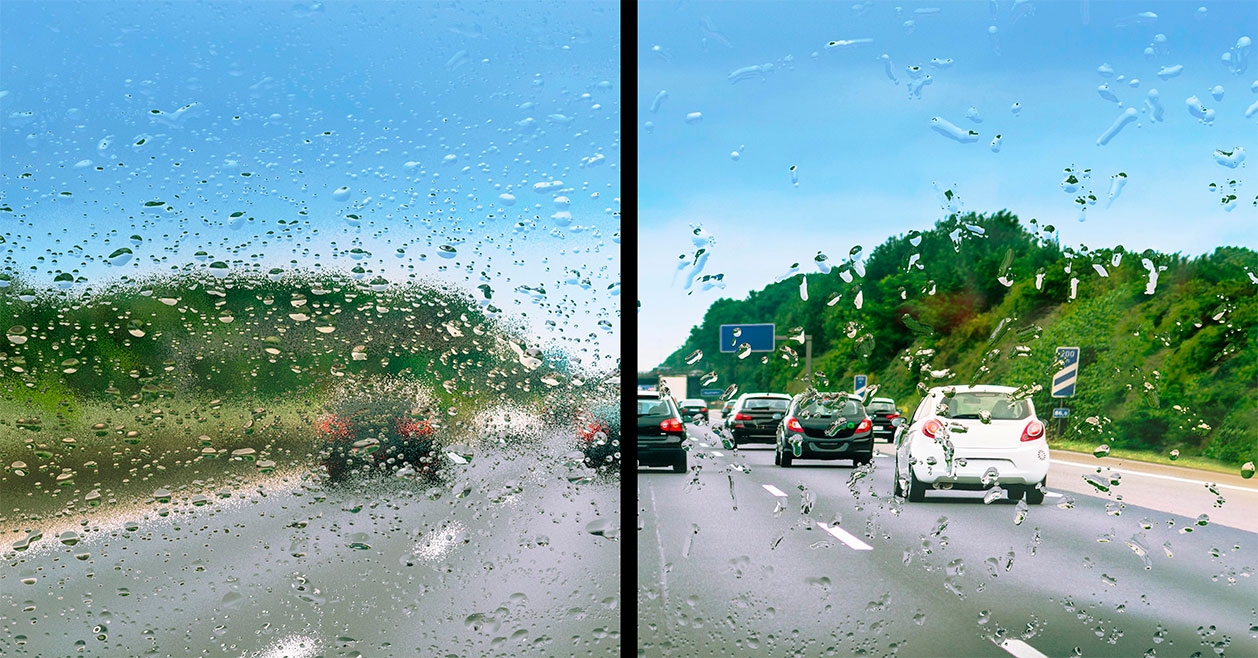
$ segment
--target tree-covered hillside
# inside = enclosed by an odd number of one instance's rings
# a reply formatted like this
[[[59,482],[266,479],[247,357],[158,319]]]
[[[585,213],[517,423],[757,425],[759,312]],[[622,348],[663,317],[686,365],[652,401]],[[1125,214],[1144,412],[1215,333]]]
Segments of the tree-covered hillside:
[[[1068,401],[1072,417],[1060,437],[1135,449],[1175,450],[1239,464],[1258,457],[1258,334],[1258,254],[1244,248],[1221,247],[1197,259],[1153,252],[1129,253],[1123,248],[1063,247],[1053,239],[1053,226],[1022,225],[1015,215],[1003,211],[990,215],[954,215],[929,230],[890,238],[866,256],[857,251],[839,263],[818,255],[817,267],[749,294],[745,300],[717,299],[683,345],[660,365],[681,368],[696,349],[705,356],[693,366],[718,375],[712,386],[738,385],[740,390],[802,390],[804,386],[804,345],[794,340],[781,342],[774,354],[722,354],[717,343],[720,324],[774,322],[779,335],[812,334],[815,386],[820,390],[849,390],[854,374],[866,373],[879,394],[894,397],[903,409],[912,410],[925,389],[935,385],[981,383],[1034,387],[1034,400],[1043,417],[1055,405],[1048,392],[1057,346],[1080,346],[1081,364],[1076,396]],[[800,281],[806,279],[806,300]]]

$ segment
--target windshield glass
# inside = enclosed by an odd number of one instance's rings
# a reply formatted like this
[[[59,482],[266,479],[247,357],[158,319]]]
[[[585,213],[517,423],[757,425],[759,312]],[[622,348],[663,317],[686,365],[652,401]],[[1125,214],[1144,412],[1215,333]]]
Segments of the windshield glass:
[[[944,398],[940,406],[944,411],[939,415],[955,419],[981,419],[998,420],[1019,420],[1027,418],[1031,415],[1030,404],[1025,400],[1010,401],[1008,393],[990,392],[992,393],[958,392],[951,398]]]
[[[639,417],[646,416],[670,416],[674,413],[671,401],[664,399],[653,399],[639,398],[637,404],[637,413]]]
[[[787,399],[767,398],[752,398],[744,401],[742,408],[744,410],[764,410],[783,411],[788,408],[791,401]]]
[[[888,412],[893,412],[897,409],[892,403],[878,402],[873,402],[866,406],[867,411],[883,413]]]
[[[797,414],[800,418],[838,416],[851,417],[864,416],[863,407],[858,401],[845,397],[825,399],[815,399],[801,406]]]
[[[351,656],[620,655],[620,180],[620,18],[615,3],[346,1],[52,2],[0,1],[0,507],[0,656]]]

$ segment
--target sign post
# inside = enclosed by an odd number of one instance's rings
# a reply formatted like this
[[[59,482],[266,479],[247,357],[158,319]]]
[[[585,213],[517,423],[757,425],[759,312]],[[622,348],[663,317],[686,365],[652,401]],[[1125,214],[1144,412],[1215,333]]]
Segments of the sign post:
[[[1068,398],[1074,396],[1078,377],[1080,351],[1079,347],[1067,347],[1059,346],[1056,351],[1057,362],[1062,364],[1061,368],[1053,375],[1050,388],[1050,395],[1054,398]],[[1061,425],[1070,413],[1068,407],[1062,407],[1053,409],[1053,417],[1058,420],[1058,434],[1061,435]]]
[[[776,348],[776,341],[791,340],[797,338],[792,336],[778,336],[775,332],[775,323],[762,323],[760,324],[741,324],[721,325],[719,329],[719,348],[721,353],[738,353],[740,346],[745,344],[750,348],[748,352],[773,352]],[[806,377],[811,382],[812,370],[812,336],[804,334]]]

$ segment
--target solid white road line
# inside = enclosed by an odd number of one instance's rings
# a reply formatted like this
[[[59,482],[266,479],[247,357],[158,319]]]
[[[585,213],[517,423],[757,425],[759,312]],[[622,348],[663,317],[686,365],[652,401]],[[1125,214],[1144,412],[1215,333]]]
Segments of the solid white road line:
[[[1203,487],[1208,483],[1203,481],[1164,475],[1141,472],[1115,468],[1110,468],[1109,471],[1120,473],[1126,475],[1133,475],[1175,481],[1199,485]],[[1089,470],[1093,470],[1095,467],[1077,462],[1066,461],[1054,459],[1050,459],[1050,462],[1055,463],[1072,466]],[[1256,489],[1224,484],[1216,484],[1217,487],[1231,489],[1250,493],[1254,493]]]
[[[667,579],[667,563],[659,527],[657,510],[653,487],[650,492],[651,516],[656,536],[656,542],[659,554],[660,566],[661,595],[663,600],[665,613],[661,615],[661,624],[667,633],[670,629],[670,616],[667,611],[671,610],[669,602],[669,595]]]
[[[821,522],[817,522],[818,526],[829,533],[854,550],[873,550],[873,547],[838,526],[830,526]]]
[[[766,484],[761,485],[772,495],[778,497],[787,497],[788,495],[772,485]]]
[[[1021,640],[1017,639],[1005,639],[996,645],[1017,658],[1047,658],[1047,656]]]

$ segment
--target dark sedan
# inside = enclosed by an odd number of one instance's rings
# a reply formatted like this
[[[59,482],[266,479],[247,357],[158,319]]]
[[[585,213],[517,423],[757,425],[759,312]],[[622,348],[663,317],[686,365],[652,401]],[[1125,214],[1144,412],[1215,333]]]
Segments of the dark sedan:
[[[789,395],[776,393],[748,393],[739,397],[731,411],[732,415],[726,422],[726,427],[730,432],[734,447],[753,442],[772,443],[782,420],[790,404],[791,399]]]
[[[866,411],[873,424],[874,439],[884,439],[889,442],[893,441],[895,430],[894,420],[902,416],[893,399],[887,398],[873,398],[866,407]]]
[[[640,391],[638,395],[637,408],[637,419],[638,423],[636,449],[639,466],[671,466],[675,472],[682,473],[688,471],[687,454],[684,447],[686,437],[684,424],[678,409],[671,397],[662,395],[655,391]]]
[[[855,465],[869,464],[873,458],[873,425],[858,397],[843,393],[814,393],[797,395],[791,402],[788,412],[777,432],[775,463],[783,467],[790,467],[796,459],[815,459],[826,460],[851,459]]]

